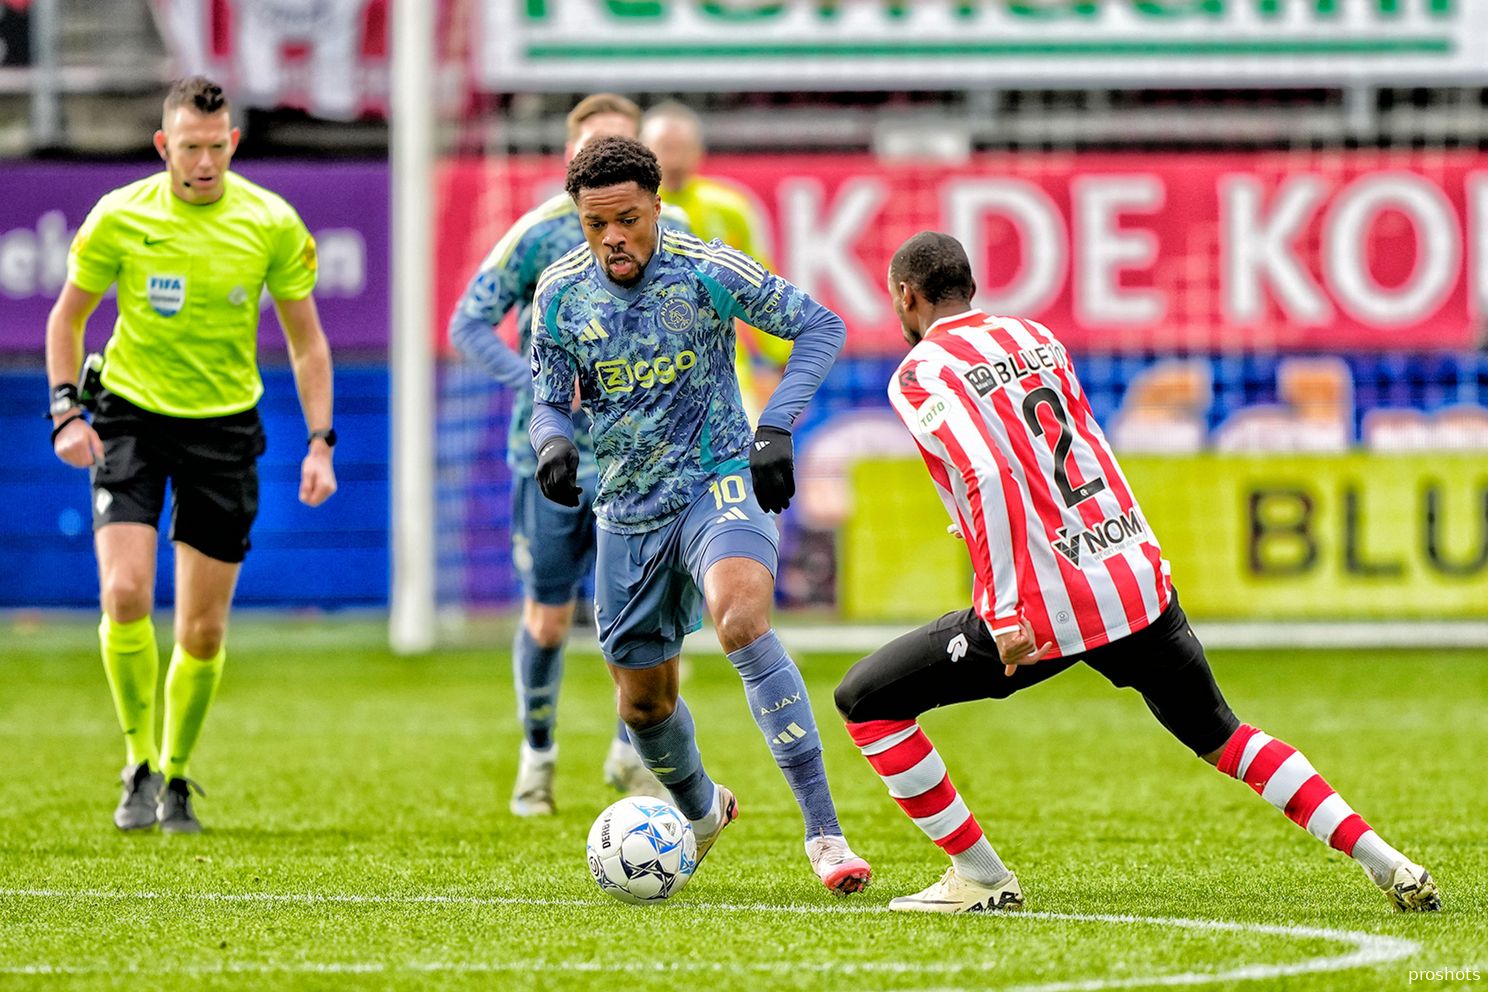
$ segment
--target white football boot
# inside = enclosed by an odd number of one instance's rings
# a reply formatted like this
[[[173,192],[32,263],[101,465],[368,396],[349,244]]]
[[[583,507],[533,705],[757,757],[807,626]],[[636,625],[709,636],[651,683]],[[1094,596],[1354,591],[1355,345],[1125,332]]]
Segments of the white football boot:
[[[692,821],[696,842],[696,860],[699,865],[725,828],[738,817],[737,803],[734,794],[728,789],[720,785],[715,785],[716,790],[713,811],[716,827],[705,836],[698,828],[699,821]]]
[[[509,808],[514,815],[524,817],[554,815],[553,785],[558,749],[556,743],[546,751],[536,751],[524,742],[521,746],[519,768]]]
[[[853,852],[842,835],[824,835],[808,839],[805,843],[806,852],[814,872],[828,890],[838,895],[846,895],[862,891],[871,884],[872,872],[868,862]]]
[[[891,911],[949,913],[1005,911],[1022,909],[1024,899],[1016,876],[1011,873],[999,883],[990,887],[961,877],[952,865],[937,882],[917,894],[894,898],[888,904]]]
[[[1396,867],[1388,882],[1380,887],[1394,908],[1402,912],[1430,912],[1441,910],[1441,903],[1437,887],[1430,873],[1423,867],[1407,861]]]

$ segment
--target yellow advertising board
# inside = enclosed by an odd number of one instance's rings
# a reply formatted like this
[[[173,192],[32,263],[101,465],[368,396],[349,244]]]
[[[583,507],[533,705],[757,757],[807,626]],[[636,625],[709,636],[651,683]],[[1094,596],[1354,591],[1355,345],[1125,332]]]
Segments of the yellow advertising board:
[[[1187,611],[1197,617],[1221,619],[1480,618],[1488,616],[1488,457],[1464,453],[1390,455],[1360,452],[1344,454],[1127,456],[1120,462],[1168,561]],[[855,511],[843,533],[840,594],[845,614],[855,618],[912,619],[967,605],[971,574],[963,546],[945,535],[946,516],[919,462],[895,460],[859,464],[854,472]]]

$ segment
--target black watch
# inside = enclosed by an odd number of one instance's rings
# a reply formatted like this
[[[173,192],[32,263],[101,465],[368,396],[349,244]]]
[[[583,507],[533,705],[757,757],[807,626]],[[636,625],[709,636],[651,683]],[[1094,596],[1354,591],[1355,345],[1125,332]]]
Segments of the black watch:
[[[327,429],[311,431],[307,439],[307,446],[311,444],[317,439],[323,440],[328,447],[333,448],[337,445],[337,434],[334,428],[325,428]]]
[[[58,385],[52,390],[49,408],[49,417],[55,417],[60,416],[80,405],[78,387],[72,383],[64,383]]]

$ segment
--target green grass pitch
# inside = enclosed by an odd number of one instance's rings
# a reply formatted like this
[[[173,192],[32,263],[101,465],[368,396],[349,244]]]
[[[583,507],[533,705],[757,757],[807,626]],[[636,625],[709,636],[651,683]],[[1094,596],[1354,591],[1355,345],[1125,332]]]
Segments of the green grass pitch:
[[[560,709],[559,816],[524,822],[506,813],[517,748],[507,643],[406,662],[389,656],[373,623],[242,619],[233,633],[227,675],[192,769],[210,795],[196,804],[209,832],[199,837],[119,836],[110,823],[121,751],[90,623],[9,621],[0,631],[0,736],[8,756],[0,782],[0,988],[504,989],[753,988],[764,990],[1096,989],[1174,986],[1339,990],[1408,988],[1412,971],[1468,970],[1465,980],[1415,980],[1414,987],[1488,989],[1488,774],[1488,661],[1481,652],[1213,653],[1218,678],[1241,717],[1294,744],[1387,839],[1431,868],[1443,889],[1444,913],[1398,916],[1351,861],[1317,843],[1241,785],[1210,770],[1165,736],[1137,697],[1080,668],[1017,698],[932,712],[923,722],[990,837],[1023,882],[1029,914],[927,918],[886,913],[887,899],[928,885],[943,869],[943,857],[894,806],[831,712],[831,690],[852,656],[799,654],[821,724],[841,817],[854,846],[875,864],[876,882],[864,895],[838,900],[819,888],[802,854],[798,813],[748,714],[737,678],[720,654],[693,655],[685,687],[711,774],[737,791],[742,812],[683,893],[661,907],[631,908],[604,897],[588,876],[583,845],[591,819],[612,800],[599,775],[614,715],[609,679],[593,649],[571,654]]]

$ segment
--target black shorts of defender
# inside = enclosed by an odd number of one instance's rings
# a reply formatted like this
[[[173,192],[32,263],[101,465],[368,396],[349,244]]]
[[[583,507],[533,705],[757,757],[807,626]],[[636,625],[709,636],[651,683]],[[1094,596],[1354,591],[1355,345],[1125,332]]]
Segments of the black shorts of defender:
[[[186,544],[212,559],[230,563],[242,563],[250,546],[249,534],[258,510],[259,487],[256,461],[267,447],[257,409],[224,416],[197,419],[174,417],[146,411],[120,396],[105,391],[100,397],[93,425],[104,445],[104,465],[90,470],[94,530],[115,522],[139,523],[158,528],[169,481],[172,499],[170,539]]]
[[[1136,633],[1076,656],[1044,660],[1006,675],[994,639],[981,618],[971,609],[952,612],[891,642],[852,667],[834,693],[838,710],[851,722],[878,720],[911,720],[936,707],[982,699],[1002,699],[1055,676],[1080,662],[1094,669],[1118,688],[1136,688],[1160,723],[1182,743],[1201,756],[1220,749],[1240,725],[1217,686],[1200,644],[1174,594],[1170,605],[1152,624]]]

